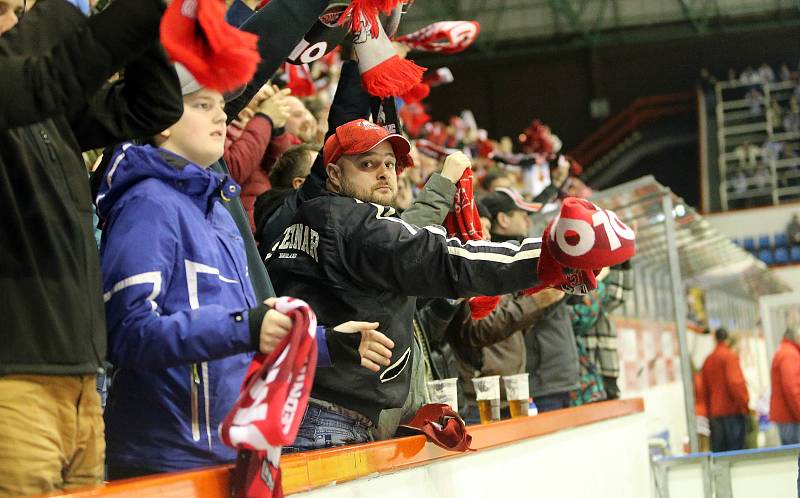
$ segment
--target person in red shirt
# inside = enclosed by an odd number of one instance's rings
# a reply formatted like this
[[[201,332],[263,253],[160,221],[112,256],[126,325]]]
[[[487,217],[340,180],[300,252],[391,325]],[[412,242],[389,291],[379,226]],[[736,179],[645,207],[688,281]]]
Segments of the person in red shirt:
[[[774,356],[771,367],[771,386],[770,419],[777,424],[782,445],[795,444],[800,444],[800,343],[800,330],[796,327],[788,327]]]
[[[717,345],[714,351],[708,356],[701,370],[702,382],[705,388],[705,405],[708,411],[711,433],[711,448],[713,452],[744,449],[749,397],[738,356],[730,347],[727,329],[719,328],[715,334]]]

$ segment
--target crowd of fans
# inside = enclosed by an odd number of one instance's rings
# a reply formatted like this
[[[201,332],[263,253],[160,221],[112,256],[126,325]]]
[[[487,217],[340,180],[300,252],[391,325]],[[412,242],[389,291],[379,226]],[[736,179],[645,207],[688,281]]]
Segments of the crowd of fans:
[[[520,134],[517,154],[510,138],[491,140],[468,112],[443,123],[430,121],[421,98],[375,98],[364,89],[364,56],[355,61],[348,43],[301,69],[281,65],[329,2],[229,1],[228,22],[268,40],[257,45],[262,61],[245,89],[223,93],[205,83],[185,65],[169,60],[158,39],[166,4],[161,0],[115,0],[101,10],[92,2],[57,0],[0,0],[0,56],[3,60],[0,144],[4,251],[0,277],[5,297],[0,365],[0,496],[33,494],[116,479],[235,461],[236,451],[222,443],[218,428],[236,402],[250,362],[281,351],[300,323],[284,295],[305,300],[317,317],[309,322],[317,370],[297,437],[284,451],[299,451],[389,438],[429,400],[425,380],[458,377],[461,417],[469,423],[479,421],[471,378],[529,372],[531,397],[542,412],[619,396],[615,332],[608,316],[632,287],[629,263],[603,264],[605,252],[573,270],[552,259],[543,275],[539,256],[553,251],[538,236],[550,226],[556,239],[574,237],[551,222],[565,196],[586,198],[592,191],[577,178],[581,166],[559,153],[560,141],[539,121]],[[604,210],[606,224],[597,229],[632,256],[633,232]],[[475,224],[462,227],[471,240],[458,239],[459,230],[440,227],[471,203],[470,172],[475,176]],[[479,314],[473,296],[499,296]],[[428,81],[433,86],[453,79],[440,69]],[[573,209],[598,209],[586,202]]]
[[[741,208],[774,203],[773,191],[779,191],[778,199],[796,198],[800,192],[796,192],[800,182],[792,161],[800,156],[800,108],[800,85],[796,71],[790,70],[788,64],[782,64],[777,71],[764,62],[758,68],[748,67],[739,73],[730,69],[727,82],[736,85],[722,92],[723,101],[743,100],[747,110],[747,116],[733,117],[737,113],[730,109],[731,114],[726,114],[724,126],[763,123],[764,128],[750,132],[750,140],[739,144],[724,152],[732,152],[732,158],[727,162],[726,179],[731,199],[728,207]],[[701,86],[712,109],[716,102],[715,86],[718,81],[707,69],[702,69],[700,77]],[[790,160],[786,166],[772,167],[777,161]]]

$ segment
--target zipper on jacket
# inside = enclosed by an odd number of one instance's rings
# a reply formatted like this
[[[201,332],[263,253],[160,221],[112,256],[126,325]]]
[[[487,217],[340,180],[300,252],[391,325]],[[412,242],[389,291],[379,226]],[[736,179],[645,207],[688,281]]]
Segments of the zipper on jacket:
[[[207,437],[209,451],[212,451],[212,445],[210,421],[210,402],[209,389],[210,382],[208,364],[207,362],[202,362],[201,365],[202,376],[201,381],[203,388],[206,433]]]
[[[195,442],[200,440],[199,417],[199,393],[200,379],[196,363],[191,365],[190,379],[191,389],[191,421],[192,437]]]
[[[51,138],[47,132],[44,128],[39,128],[39,134],[47,149],[50,157],[50,160],[55,162],[57,159]]]

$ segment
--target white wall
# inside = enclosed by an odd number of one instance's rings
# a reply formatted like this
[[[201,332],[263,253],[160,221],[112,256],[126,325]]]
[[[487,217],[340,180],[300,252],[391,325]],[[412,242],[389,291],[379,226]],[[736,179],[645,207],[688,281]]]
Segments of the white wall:
[[[491,450],[485,450],[390,474],[383,474],[318,489],[310,492],[293,495],[299,498],[323,497],[328,498],[394,498],[423,497],[448,498],[532,496],[570,498],[646,498],[652,495],[644,415],[635,414],[526,440]]]
[[[770,269],[776,276],[788,284],[793,291],[800,291],[800,265],[793,265],[789,266],[774,267]]]
[[[744,236],[750,236],[757,237],[762,234],[772,235],[785,230],[793,214],[800,213],[800,204],[795,203],[770,207],[758,208],[721,213],[707,214],[703,215],[706,220],[723,234],[731,237],[740,239]]]

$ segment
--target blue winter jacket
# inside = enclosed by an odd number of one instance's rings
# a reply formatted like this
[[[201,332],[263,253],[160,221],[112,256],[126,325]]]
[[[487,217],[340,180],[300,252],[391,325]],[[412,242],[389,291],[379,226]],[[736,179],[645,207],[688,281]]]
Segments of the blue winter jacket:
[[[221,443],[216,429],[235,401],[254,348],[248,323],[248,311],[257,305],[248,275],[244,248],[239,231],[221,201],[237,196],[239,187],[230,180],[161,149],[127,144],[114,155],[98,196],[98,211],[105,224],[101,247],[103,286],[109,334],[109,360],[115,367],[112,386],[105,414],[108,462],[112,465],[143,466],[156,470],[171,471],[232,461],[236,453]]]

